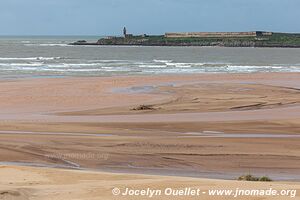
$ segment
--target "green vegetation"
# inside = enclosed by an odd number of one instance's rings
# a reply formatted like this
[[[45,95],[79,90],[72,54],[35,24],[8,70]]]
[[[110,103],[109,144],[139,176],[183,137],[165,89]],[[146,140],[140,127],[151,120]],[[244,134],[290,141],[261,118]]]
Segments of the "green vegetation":
[[[256,177],[250,174],[247,175],[244,175],[239,177],[238,180],[241,181],[257,181],[266,182],[270,182],[273,180],[266,176],[258,177]]]
[[[259,181],[264,182],[270,182],[273,180],[266,176],[262,176],[264,177],[260,177]]]
[[[270,36],[244,37],[231,37],[233,38],[225,37],[221,37],[209,38],[205,37],[175,38],[167,38],[162,35],[154,35],[132,36],[127,38],[121,37],[113,37],[101,39],[94,43],[86,43],[78,41],[72,44],[75,45],[130,45],[153,46],[212,46],[235,47],[289,47],[300,48],[300,34],[278,33],[274,33]]]
[[[262,41],[257,42],[257,43],[262,45],[277,46],[283,45],[284,47],[285,45],[292,46],[300,46],[300,34],[294,34],[278,33],[274,33],[273,35],[268,38],[268,40]]]

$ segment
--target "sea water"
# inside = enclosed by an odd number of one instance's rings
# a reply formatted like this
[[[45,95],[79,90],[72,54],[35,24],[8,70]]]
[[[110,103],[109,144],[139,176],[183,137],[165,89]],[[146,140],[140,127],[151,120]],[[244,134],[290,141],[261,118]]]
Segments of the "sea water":
[[[79,40],[86,40],[89,42],[94,42],[101,37],[93,36],[63,36],[49,37],[45,36],[41,37],[6,37],[2,36],[0,39],[0,78],[25,77],[80,76],[106,76],[129,75],[166,74],[217,73],[245,73],[268,72],[300,72],[300,49],[284,48],[232,48],[210,47],[152,47],[130,46],[72,46],[67,44]]]

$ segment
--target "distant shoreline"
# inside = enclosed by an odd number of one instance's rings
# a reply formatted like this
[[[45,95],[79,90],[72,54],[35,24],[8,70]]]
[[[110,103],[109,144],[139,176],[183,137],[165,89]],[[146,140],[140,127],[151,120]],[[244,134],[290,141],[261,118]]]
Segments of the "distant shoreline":
[[[300,44],[299,46],[211,46],[213,45],[209,46],[191,45],[147,45],[139,44],[141,45],[129,44],[103,44],[91,43],[81,44],[74,42],[67,45],[80,46],[124,46],[124,47],[128,46],[145,47],[208,47],[225,48],[296,48],[300,48]]]
[[[185,47],[189,46],[212,47],[240,47],[263,48],[300,48],[300,34],[281,33],[265,32],[223,32],[209,33],[202,32],[198,33],[167,33],[164,35],[138,35],[126,34],[122,37],[118,36],[111,36],[104,38],[102,38],[95,42],[88,42],[84,40],[80,40],[69,44],[71,45],[77,45],[100,46],[174,46],[178,47],[182,46]]]

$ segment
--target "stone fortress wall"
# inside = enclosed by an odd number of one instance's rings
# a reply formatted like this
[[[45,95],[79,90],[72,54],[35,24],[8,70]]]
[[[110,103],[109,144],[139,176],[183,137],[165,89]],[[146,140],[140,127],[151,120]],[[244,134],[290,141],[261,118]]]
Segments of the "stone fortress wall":
[[[270,36],[274,33],[270,32],[254,31],[252,32],[194,32],[176,33],[165,33],[165,37],[168,38],[183,38],[198,37],[207,38],[212,37],[249,37],[266,36]]]

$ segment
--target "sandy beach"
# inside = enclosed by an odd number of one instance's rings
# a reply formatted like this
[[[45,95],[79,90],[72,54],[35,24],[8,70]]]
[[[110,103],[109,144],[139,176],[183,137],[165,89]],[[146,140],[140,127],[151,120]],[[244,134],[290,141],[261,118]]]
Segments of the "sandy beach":
[[[179,190],[183,190],[189,187],[195,189],[199,189],[205,193],[209,190],[225,189],[229,190],[244,189],[267,189],[271,188],[278,191],[286,189],[300,190],[300,183],[294,183],[279,182],[273,183],[258,183],[248,182],[241,184],[241,182],[235,181],[214,180],[206,179],[185,178],[175,177],[153,176],[126,174],[117,174],[93,172],[85,172],[55,169],[46,169],[22,167],[6,167],[1,167],[0,173],[1,177],[8,177],[4,179],[1,178],[0,185],[1,185],[0,194],[0,199],[11,199],[22,200],[31,199],[35,200],[66,199],[99,200],[97,199],[149,199],[149,196],[133,196],[125,197],[121,195],[112,196],[112,188],[117,188],[124,193],[127,187],[138,189],[150,188],[154,190],[165,190],[171,187],[174,191]],[[210,196],[201,192],[201,196],[195,197],[175,196],[171,199],[226,199],[235,198],[231,196],[226,197],[222,196]],[[268,199],[299,199],[299,197],[295,197],[291,196],[279,196],[271,197]],[[152,196],[151,199],[170,199],[169,195]],[[259,199],[256,197],[237,197],[237,199]]]
[[[249,74],[203,74],[191,75],[98,77],[64,78],[4,79],[0,81],[0,176],[0,199],[117,199],[110,191],[117,186],[123,191],[127,187],[141,189],[147,187],[161,189],[168,187],[178,188],[195,187],[203,190],[216,189],[269,189],[300,189],[300,73],[253,73]],[[237,182],[237,177],[248,173],[258,176],[268,176],[275,181],[270,183],[256,182]],[[291,199],[286,196],[263,197],[259,199]],[[117,196],[121,199],[150,199],[147,197],[128,197]],[[200,199],[226,199],[226,197],[206,196]],[[198,199],[194,197],[178,197],[178,199]],[[244,196],[237,199],[258,199]],[[155,199],[169,199],[166,195]]]
[[[145,1],[99,0],[86,1],[80,0],[0,0],[0,200],[292,200],[300,200],[300,1],[294,0],[287,1],[189,0],[184,1],[158,0]]]

